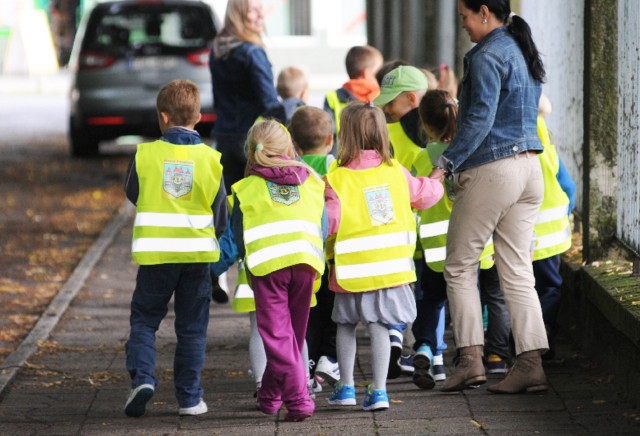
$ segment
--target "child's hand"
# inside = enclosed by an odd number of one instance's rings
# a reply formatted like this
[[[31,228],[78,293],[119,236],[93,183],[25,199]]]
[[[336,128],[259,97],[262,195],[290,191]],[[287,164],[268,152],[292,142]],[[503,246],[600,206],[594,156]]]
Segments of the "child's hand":
[[[442,168],[436,167],[434,167],[428,177],[432,179],[437,180],[442,183],[444,182],[445,176],[445,172]]]

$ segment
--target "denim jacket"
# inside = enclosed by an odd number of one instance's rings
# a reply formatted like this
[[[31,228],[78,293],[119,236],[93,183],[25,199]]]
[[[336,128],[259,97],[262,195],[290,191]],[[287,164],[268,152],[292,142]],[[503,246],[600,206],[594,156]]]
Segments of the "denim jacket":
[[[541,91],[541,83],[533,78],[517,42],[509,33],[505,26],[493,31],[467,53],[464,58],[464,74],[462,82],[456,135],[436,165],[453,172],[458,172],[529,150],[541,151],[543,148],[537,134],[537,125],[538,103]]]
[[[212,52],[210,60],[214,98],[214,108],[218,118],[214,126],[213,135],[218,138],[223,137],[239,138],[243,141],[246,134],[257,118],[268,110],[279,104],[273,78],[272,67],[263,48],[256,44],[243,42],[231,50],[227,55],[218,57]]]

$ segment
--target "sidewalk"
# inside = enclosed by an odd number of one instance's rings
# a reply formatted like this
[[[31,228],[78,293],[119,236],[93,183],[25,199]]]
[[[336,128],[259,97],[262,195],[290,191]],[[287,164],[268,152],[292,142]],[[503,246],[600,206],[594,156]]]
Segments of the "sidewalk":
[[[232,312],[229,305],[212,305],[206,365],[203,376],[203,385],[210,412],[200,417],[178,417],[172,382],[172,357],[175,343],[171,315],[163,322],[157,336],[159,386],[145,416],[137,419],[126,417],[122,411],[130,381],[124,367],[124,345],[128,332],[129,302],[134,285],[136,268],[130,261],[131,224],[127,222],[117,233],[58,324],[0,396],[0,434],[5,435],[261,435],[265,434],[282,435],[404,435],[427,434],[452,435],[476,434],[489,435],[538,434],[547,435],[635,435],[640,433],[640,411],[618,401],[609,376],[575,352],[571,345],[561,338],[558,344],[559,359],[545,365],[551,388],[546,395],[493,396],[483,387],[459,395],[418,390],[408,378],[392,379],[388,385],[391,407],[388,411],[372,413],[362,411],[360,407],[334,407],[327,404],[327,388],[316,396],[316,415],[301,423],[283,422],[283,412],[272,418],[256,411],[253,383],[248,375],[248,316]],[[356,376],[359,404],[362,399],[366,379],[370,376],[368,341],[360,331]],[[489,384],[495,383],[501,376],[490,376]]]

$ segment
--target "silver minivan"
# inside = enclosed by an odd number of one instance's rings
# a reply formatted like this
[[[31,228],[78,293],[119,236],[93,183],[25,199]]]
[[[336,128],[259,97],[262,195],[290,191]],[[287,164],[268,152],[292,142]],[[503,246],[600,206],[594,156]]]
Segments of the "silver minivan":
[[[91,11],[83,16],[75,39],[69,64],[71,73],[69,129],[71,155],[79,157],[98,154],[100,141],[112,139],[125,135],[160,136],[155,106],[157,94],[162,86],[175,79],[190,79],[200,88],[202,120],[195,128],[208,137],[215,119],[210,71],[208,65],[212,41],[219,28],[219,21],[208,4],[193,0],[112,0],[98,3]]]

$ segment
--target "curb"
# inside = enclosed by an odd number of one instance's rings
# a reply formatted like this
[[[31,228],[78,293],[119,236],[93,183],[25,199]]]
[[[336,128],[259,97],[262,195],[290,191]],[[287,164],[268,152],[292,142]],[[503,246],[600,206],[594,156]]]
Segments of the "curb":
[[[83,286],[88,276],[116,235],[132,216],[135,209],[131,203],[125,199],[117,214],[105,227],[98,238],[85,254],[69,278],[41,315],[39,320],[27,336],[21,343],[0,365],[0,395],[19,371],[38,348],[39,344],[47,338],[79,291]]]

